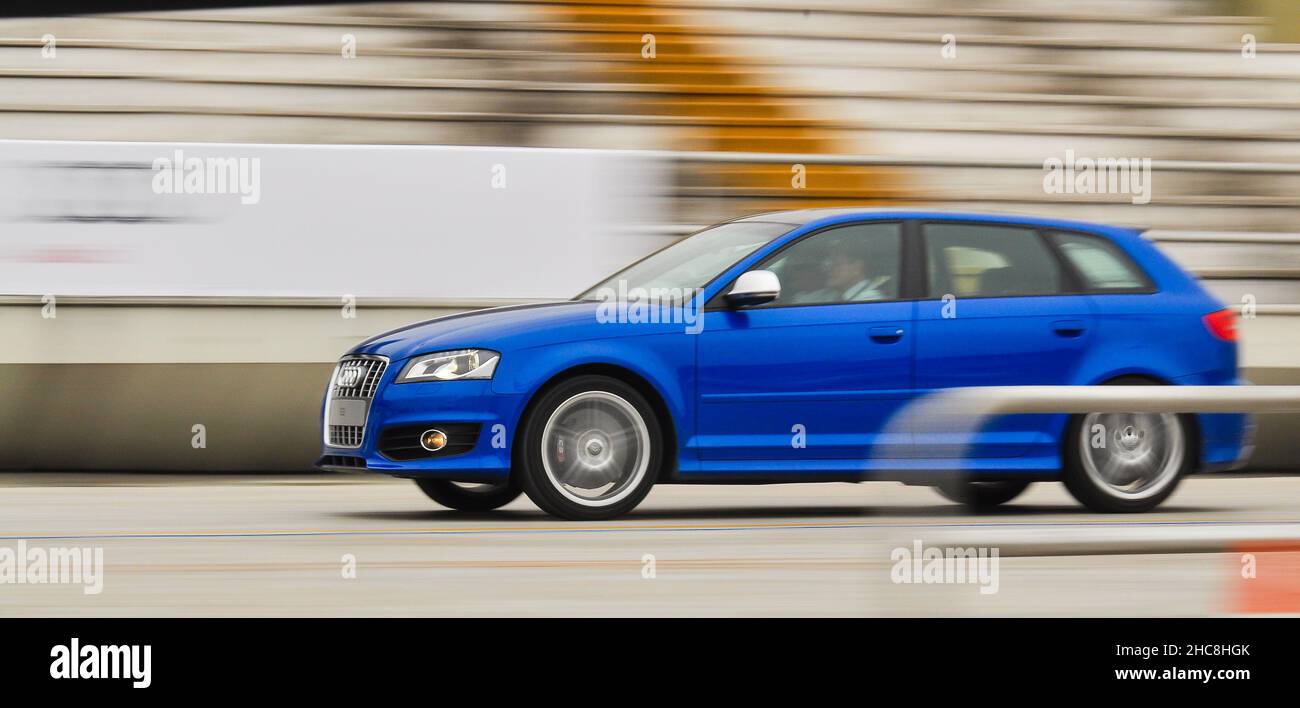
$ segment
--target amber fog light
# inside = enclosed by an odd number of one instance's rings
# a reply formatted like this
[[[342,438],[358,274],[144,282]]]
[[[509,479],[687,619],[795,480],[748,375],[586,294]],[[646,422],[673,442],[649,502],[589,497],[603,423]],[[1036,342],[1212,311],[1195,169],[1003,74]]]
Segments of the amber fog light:
[[[430,429],[421,434],[420,439],[420,443],[423,448],[429,451],[434,452],[438,451],[445,447],[448,441],[447,435],[443,431],[435,429]]]

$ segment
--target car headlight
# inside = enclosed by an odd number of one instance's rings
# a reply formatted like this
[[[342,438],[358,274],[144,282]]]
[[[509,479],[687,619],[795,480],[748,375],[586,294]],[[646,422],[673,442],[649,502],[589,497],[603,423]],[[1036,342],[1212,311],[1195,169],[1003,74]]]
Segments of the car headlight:
[[[491,379],[501,355],[495,351],[480,349],[464,349],[432,353],[415,357],[406,365],[396,380],[397,383],[424,381],[439,381],[481,379]]]

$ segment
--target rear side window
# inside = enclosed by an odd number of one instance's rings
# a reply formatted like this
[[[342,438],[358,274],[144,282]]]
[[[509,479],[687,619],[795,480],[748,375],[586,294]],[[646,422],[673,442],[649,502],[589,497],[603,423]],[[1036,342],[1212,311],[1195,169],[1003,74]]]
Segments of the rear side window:
[[[1063,292],[1063,275],[1060,262],[1037,232],[1031,229],[996,225],[945,223],[931,223],[924,226],[930,298],[949,294],[959,297],[1006,297],[1055,294]]]
[[[1086,289],[1093,292],[1147,290],[1152,288],[1151,281],[1125,253],[1107,239],[1098,236],[1065,232],[1053,232],[1049,235],[1079,275]]]

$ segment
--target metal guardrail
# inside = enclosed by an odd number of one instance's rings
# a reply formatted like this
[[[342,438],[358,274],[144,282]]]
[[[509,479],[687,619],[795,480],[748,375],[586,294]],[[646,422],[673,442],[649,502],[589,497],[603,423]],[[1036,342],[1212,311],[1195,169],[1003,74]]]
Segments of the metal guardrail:
[[[987,416],[1008,414],[1061,413],[1300,413],[1300,386],[1012,386],[1008,387],[972,387],[937,391],[922,399],[921,406],[938,417],[957,415]]]
[[[958,388],[933,391],[907,406],[889,421],[885,434],[936,436],[949,441],[963,441],[970,445],[989,419],[1011,414],[1168,413],[1172,414],[1211,413],[1283,414],[1260,420],[1247,454],[1258,458],[1258,451],[1265,450],[1272,464],[1294,466],[1295,427],[1300,420],[1294,414],[1300,412],[1300,386],[1287,385],[1163,386],[1150,385],[1128,386],[1026,386]]]

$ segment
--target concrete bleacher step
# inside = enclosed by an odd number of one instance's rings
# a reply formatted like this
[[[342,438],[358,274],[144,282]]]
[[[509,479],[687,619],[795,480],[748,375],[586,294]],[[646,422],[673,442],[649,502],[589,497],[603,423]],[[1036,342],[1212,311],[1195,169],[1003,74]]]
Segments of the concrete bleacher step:
[[[93,39],[104,42],[181,41],[214,49],[221,47],[237,48],[246,47],[288,51],[322,48],[338,53],[344,33],[357,37],[359,49],[411,46],[430,39],[431,31],[400,26],[360,28],[334,25],[304,24],[286,25],[251,22],[217,22],[204,20],[142,19],[129,15],[106,15],[93,17],[70,17],[14,19],[4,21],[0,38],[38,40],[46,34],[53,34],[58,42],[72,42],[79,39]],[[455,31],[446,31],[448,41],[454,39]]]
[[[712,96],[708,97],[663,95],[639,98],[636,103],[637,109],[648,115],[672,115],[723,120],[751,118],[779,118],[783,116],[814,113],[810,102],[794,100],[772,100],[757,104],[744,96]]]
[[[0,76],[41,78],[48,77],[159,78],[204,82],[239,80],[262,83],[279,82],[308,84],[332,80],[351,86],[390,85],[404,80],[443,77],[454,77],[460,81],[501,79],[503,66],[525,78],[545,78],[546,65],[539,66],[520,59],[503,58],[486,60],[461,56],[370,56],[355,60],[344,60],[336,54],[287,53],[266,51],[231,53],[223,56],[219,66],[213,66],[211,54],[206,51],[60,47],[56,61],[43,60],[37,51],[21,47],[0,46]]]

